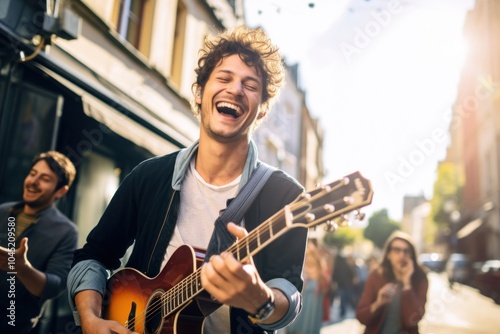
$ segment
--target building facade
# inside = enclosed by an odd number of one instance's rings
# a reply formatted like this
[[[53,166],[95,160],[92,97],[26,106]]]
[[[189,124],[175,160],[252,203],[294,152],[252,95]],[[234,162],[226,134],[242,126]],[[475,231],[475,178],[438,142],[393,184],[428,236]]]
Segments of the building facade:
[[[469,52],[465,62],[460,81],[457,98],[453,111],[453,116],[450,127],[451,143],[446,160],[455,163],[463,172],[465,182],[460,197],[460,218],[456,233],[459,251],[467,253],[476,261],[482,261],[491,258],[500,258],[500,85],[500,47],[498,43],[500,36],[500,23],[496,19],[500,14],[500,2],[489,0],[476,0],[474,8],[468,13],[464,29],[464,35],[469,47]]]

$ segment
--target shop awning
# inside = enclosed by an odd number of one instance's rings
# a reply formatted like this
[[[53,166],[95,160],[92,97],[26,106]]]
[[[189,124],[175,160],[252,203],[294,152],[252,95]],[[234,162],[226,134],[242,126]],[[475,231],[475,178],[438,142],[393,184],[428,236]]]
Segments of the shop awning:
[[[86,115],[95,119],[106,126],[114,132],[127,139],[137,145],[146,149],[155,155],[161,155],[172,152],[179,149],[179,148],[170,142],[147,129],[115,109],[88,94],[82,95],[83,109]]]
[[[83,110],[86,115],[93,118],[106,126],[114,132],[137,145],[146,149],[154,155],[161,155],[178,150],[181,146],[177,145],[142,125],[107,103],[106,103],[76,84],[42,65],[34,62],[34,66],[74,93],[81,97]],[[141,115],[141,111],[136,109],[129,104],[124,103],[123,108],[128,110],[133,109],[135,114]],[[158,120],[150,120],[153,124],[158,122]]]

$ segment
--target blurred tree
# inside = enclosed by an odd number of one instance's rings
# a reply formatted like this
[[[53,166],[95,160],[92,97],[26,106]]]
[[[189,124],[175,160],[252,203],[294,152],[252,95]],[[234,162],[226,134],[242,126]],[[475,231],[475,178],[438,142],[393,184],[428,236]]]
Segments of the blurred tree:
[[[437,177],[435,183],[434,183],[433,196],[431,200],[431,216],[436,223],[441,226],[447,226],[450,222],[450,212],[456,210],[460,211],[461,195],[461,190],[464,182],[464,178],[460,168],[457,164],[450,162],[441,162],[437,169]]]
[[[347,245],[350,245],[354,243],[357,234],[355,230],[348,228],[341,227],[337,231],[333,232],[326,232],[323,238],[323,242],[327,247],[334,248],[338,248],[339,250],[343,248]]]
[[[373,213],[373,214],[368,220],[368,226],[364,229],[363,236],[367,239],[373,242],[375,246],[379,248],[383,248],[384,244],[392,232],[400,229],[400,224],[397,222],[389,218],[387,209],[383,209]]]

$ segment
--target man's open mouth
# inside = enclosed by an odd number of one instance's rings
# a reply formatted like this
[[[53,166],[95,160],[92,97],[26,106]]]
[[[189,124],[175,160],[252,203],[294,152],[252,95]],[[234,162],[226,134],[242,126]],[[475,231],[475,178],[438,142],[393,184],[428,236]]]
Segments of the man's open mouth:
[[[35,188],[27,187],[26,189],[28,193],[32,193],[34,194],[39,192],[39,190]]]
[[[217,104],[216,107],[219,113],[221,113],[233,116],[234,118],[238,118],[241,114],[239,113],[240,109],[239,106],[231,104],[227,102],[221,102]]]

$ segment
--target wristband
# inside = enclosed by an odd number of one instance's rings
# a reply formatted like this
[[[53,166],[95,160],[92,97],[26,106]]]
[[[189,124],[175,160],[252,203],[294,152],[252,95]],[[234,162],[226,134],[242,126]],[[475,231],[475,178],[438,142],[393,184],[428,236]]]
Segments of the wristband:
[[[275,308],[274,299],[274,295],[275,294],[271,293],[271,297],[259,308],[255,314],[251,315],[248,316],[249,320],[254,324],[257,324],[269,318],[272,314]]]

